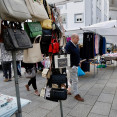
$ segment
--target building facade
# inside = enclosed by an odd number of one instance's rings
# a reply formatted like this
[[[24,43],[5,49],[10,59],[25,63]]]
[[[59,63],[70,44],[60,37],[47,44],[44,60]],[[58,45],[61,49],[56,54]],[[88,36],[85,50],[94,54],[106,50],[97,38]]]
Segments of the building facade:
[[[109,0],[109,19],[112,20],[117,20],[117,0]]]
[[[107,0],[73,0],[71,1],[69,0],[69,2],[61,4],[59,4],[56,6],[60,8],[60,12],[63,20],[63,25],[66,31],[75,30],[81,27],[85,26],[89,26],[96,23],[106,21],[109,19],[109,1]]]

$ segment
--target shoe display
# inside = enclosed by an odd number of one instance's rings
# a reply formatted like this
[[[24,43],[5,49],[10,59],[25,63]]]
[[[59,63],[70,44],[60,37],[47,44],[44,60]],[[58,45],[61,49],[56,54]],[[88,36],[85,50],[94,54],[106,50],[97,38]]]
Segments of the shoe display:
[[[25,86],[27,90],[27,91],[31,91],[30,90],[28,85],[25,85]]]
[[[4,82],[8,82],[9,81],[6,77],[4,80]]]
[[[84,102],[84,100],[78,93],[74,98],[79,101]]]

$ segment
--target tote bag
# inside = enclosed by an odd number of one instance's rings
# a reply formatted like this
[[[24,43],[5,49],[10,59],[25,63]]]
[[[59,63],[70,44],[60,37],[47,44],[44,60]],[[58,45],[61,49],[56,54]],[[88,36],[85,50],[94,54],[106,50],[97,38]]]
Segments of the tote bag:
[[[85,73],[80,67],[79,65],[78,68],[78,76],[82,76],[86,74]]]
[[[40,43],[41,37],[39,34],[35,39],[33,44],[33,48],[31,48],[24,50],[23,57],[23,62],[26,63],[36,63],[42,61],[43,58],[41,52],[40,47]],[[36,41],[40,36],[40,39],[38,43],[36,43]]]
[[[0,15],[3,20],[13,21],[17,21],[21,22],[27,20],[27,19],[31,19],[32,18],[29,12],[24,0],[0,0]]]
[[[25,0],[28,8],[33,20],[41,21],[47,19],[49,19],[46,11],[42,3],[38,0]]]

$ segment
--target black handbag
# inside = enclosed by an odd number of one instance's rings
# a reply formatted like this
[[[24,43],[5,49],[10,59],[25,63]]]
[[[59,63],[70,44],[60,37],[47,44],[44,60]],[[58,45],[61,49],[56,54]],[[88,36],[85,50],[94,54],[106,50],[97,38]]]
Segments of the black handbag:
[[[42,29],[43,36],[47,35],[52,36],[52,30],[46,29]]]
[[[50,92],[50,97],[51,99],[62,100],[66,100],[67,98],[67,90],[65,89],[58,89],[52,88]]]
[[[8,29],[4,29],[3,32],[3,36],[5,48],[7,50],[18,50],[25,49],[33,47],[32,46],[31,42],[27,34],[24,30],[18,29],[6,28]]]
[[[56,84],[60,85],[66,83],[66,89],[68,87],[67,78],[65,74],[59,74],[55,75],[51,75],[51,79],[50,77],[51,81],[52,84]]]
[[[44,35],[46,36],[42,36],[42,38],[40,44],[42,54],[44,54],[48,55],[49,44],[51,43],[51,35]]]

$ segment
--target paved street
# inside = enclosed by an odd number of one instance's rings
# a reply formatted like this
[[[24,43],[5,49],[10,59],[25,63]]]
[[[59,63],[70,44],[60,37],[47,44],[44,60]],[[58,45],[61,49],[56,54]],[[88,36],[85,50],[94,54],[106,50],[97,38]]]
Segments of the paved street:
[[[73,98],[73,96],[68,95],[68,99],[62,103],[63,105],[63,109],[64,117],[117,117],[117,68],[116,64],[109,65],[107,68],[100,68],[98,71],[98,73],[94,78],[93,73],[94,66],[91,66],[91,72],[86,74],[84,77],[80,77],[79,80],[79,88],[81,96],[86,100],[83,102],[79,102]],[[58,102],[54,102],[46,100],[41,97],[35,96],[34,94],[34,90],[30,86],[31,91],[26,91],[25,86],[26,83],[27,85],[28,79],[24,78],[19,78],[20,95],[22,99],[23,98],[28,99],[32,101],[31,103],[22,108],[22,113],[23,117],[61,117],[60,112],[60,107]],[[14,80],[11,82],[3,82],[2,71],[0,71],[0,77],[1,75],[0,84],[0,92],[7,95],[16,96],[15,91]],[[46,81],[46,79],[42,78],[40,73],[37,76],[37,84],[39,92],[45,85]],[[15,115],[11,116],[14,117],[15,117]]]

